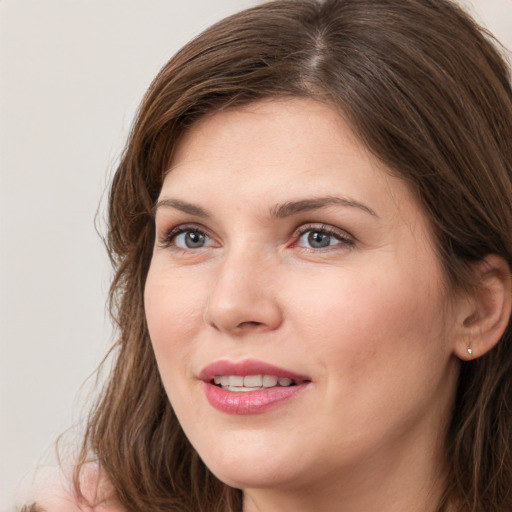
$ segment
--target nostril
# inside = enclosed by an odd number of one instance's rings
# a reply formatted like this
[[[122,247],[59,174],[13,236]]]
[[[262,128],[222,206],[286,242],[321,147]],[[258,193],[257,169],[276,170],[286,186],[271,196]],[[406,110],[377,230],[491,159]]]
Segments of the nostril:
[[[258,327],[265,324],[255,321],[246,321],[241,323],[238,326],[238,328],[251,328]]]

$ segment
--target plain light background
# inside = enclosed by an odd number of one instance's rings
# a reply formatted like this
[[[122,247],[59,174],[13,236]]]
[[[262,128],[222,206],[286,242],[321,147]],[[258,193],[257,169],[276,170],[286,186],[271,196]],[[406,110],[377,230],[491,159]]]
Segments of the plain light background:
[[[155,74],[177,49],[217,19],[264,0],[0,0],[0,510],[7,511],[14,503],[17,484],[28,475],[40,457],[47,458],[56,437],[79,419],[90,384],[83,386],[110,344],[110,326],[104,309],[111,270],[100,238],[95,229],[95,216],[116,163],[140,99]],[[510,49],[512,45],[512,0],[466,0],[461,1]],[[97,222],[102,228],[101,207]]]

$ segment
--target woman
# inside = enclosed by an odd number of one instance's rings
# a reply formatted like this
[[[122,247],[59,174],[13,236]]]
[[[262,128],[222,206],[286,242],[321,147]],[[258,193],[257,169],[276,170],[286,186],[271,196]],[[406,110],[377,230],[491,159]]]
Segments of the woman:
[[[508,69],[494,46],[467,15],[447,0],[281,0],[240,13],[210,28],[178,53],[160,72],[144,99],[111,189],[109,251],[117,270],[110,295],[119,334],[112,377],[90,417],[74,482],[80,504],[138,511],[416,511],[504,512],[512,509],[511,409],[512,357],[510,334],[512,239],[512,95]],[[97,498],[91,490],[90,471],[101,488]]]

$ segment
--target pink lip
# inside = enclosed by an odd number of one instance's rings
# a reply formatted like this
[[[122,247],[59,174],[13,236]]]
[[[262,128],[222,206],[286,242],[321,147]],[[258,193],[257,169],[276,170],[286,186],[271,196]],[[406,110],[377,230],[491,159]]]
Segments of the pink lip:
[[[245,360],[236,363],[228,361],[218,361],[204,368],[201,372],[199,377],[203,382],[203,388],[207,399],[211,406],[224,413],[241,415],[261,413],[293,398],[309,387],[311,380],[307,377],[273,365],[254,360]],[[298,384],[291,386],[275,387],[244,392],[235,392],[226,390],[212,383],[215,375],[261,375],[271,375],[293,379]]]

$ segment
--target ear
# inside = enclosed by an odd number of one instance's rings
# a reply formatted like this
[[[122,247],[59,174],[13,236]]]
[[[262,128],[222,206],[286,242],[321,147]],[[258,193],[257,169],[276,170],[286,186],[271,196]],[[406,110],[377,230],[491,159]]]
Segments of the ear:
[[[497,344],[507,327],[511,312],[512,296],[512,280],[509,266],[504,259],[496,255],[489,255],[475,267],[477,283],[473,290],[469,292],[460,311],[459,322],[458,326],[460,330],[455,343],[454,352],[457,357],[464,360],[470,360],[481,356],[490,350]]]

